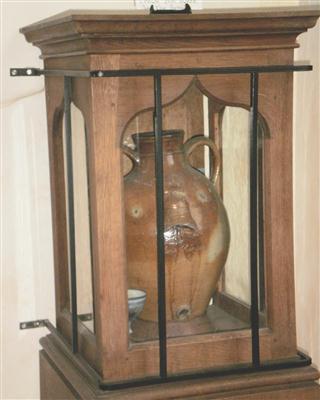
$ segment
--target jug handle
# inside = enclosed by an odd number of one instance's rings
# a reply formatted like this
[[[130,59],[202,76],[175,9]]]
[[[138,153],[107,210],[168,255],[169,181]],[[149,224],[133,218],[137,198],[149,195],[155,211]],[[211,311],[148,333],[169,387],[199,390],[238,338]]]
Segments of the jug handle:
[[[122,150],[125,155],[132,161],[134,166],[135,166],[139,164],[140,160],[138,153],[134,150],[130,148],[130,147],[126,145],[122,145]]]
[[[215,143],[209,138],[201,135],[202,136],[196,136],[192,137],[184,143],[184,148],[187,159],[188,159],[190,155],[194,150],[197,146],[203,145],[208,146],[212,152],[214,159],[214,165],[211,179],[212,179],[214,186],[216,182],[220,171],[221,160],[219,151]]]

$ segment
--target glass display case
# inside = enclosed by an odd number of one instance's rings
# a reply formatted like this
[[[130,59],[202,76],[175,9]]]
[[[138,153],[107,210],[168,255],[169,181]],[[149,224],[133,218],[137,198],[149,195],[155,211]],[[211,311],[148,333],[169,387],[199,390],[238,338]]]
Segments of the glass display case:
[[[310,65],[294,65],[292,56],[297,34],[314,25],[319,14],[315,9],[235,13],[123,15],[89,12],[73,12],[21,29],[27,39],[42,48],[45,70],[11,70],[12,75],[45,75],[46,85],[53,214],[57,324],[46,323],[53,333],[41,341],[45,350],[51,342],[67,353],[70,360],[102,390],[111,391],[143,388],[149,384],[177,384],[224,376],[227,381],[235,374],[276,372],[291,369],[303,371],[312,363],[309,357],[297,351],[295,326],[292,219],[292,93],[293,71],[310,71]],[[186,398],[193,397],[196,383],[188,383],[183,390]],[[167,386],[168,400],[174,386]],[[238,26],[242,26],[242,36],[238,36]]]

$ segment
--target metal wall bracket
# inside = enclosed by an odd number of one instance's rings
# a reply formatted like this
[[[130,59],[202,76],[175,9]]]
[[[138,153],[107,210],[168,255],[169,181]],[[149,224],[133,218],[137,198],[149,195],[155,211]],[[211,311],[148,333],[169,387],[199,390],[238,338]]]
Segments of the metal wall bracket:
[[[31,68],[10,68],[10,76],[14,76],[12,77],[19,76],[39,76],[43,74],[43,70],[42,70],[38,68],[33,68],[29,67]]]
[[[48,320],[46,319],[41,319],[43,320],[38,320],[23,322],[22,321],[19,325],[20,330],[30,329],[42,327],[46,327],[47,325]]]
[[[78,316],[79,320],[84,322],[88,321],[92,321],[93,319],[93,314],[91,313],[88,313],[84,314],[78,314]]]

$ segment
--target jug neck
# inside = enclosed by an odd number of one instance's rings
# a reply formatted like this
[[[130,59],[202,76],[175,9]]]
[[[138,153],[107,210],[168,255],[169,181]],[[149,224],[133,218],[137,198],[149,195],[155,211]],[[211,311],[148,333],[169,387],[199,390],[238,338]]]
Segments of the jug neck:
[[[164,167],[168,168],[169,167],[175,164],[184,162],[185,160],[183,145],[184,132],[181,130],[172,130],[170,131],[163,131],[162,134],[163,159]],[[148,166],[152,163],[154,166],[155,150],[155,136],[154,132],[146,132],[142,133],[133,135],[133,139],[136,149],[139,154],[140,158],[140,163],[141,167]]]

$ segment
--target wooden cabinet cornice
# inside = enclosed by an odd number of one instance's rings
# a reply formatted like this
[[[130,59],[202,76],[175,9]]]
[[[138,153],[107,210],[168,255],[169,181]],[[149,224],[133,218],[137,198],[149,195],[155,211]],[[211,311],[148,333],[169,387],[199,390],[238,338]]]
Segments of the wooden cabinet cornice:
[[[144,12],[69,11],[20,29],[27,40],[41,49],[45,72],[52,203],[57,322],[57,331],[41,340],[41,391],[43,399],[79,398],[84,399],[186,399],[315,400],[319,398],[318,371],[310,365],[274,371],[227,375],[223,377],[190,380],[123,390],[102,391],[98,383],[105,387],[110,384],[159,376],[159,343],[150,328],[146,341],[134,342],[128,333],[127,256],[125,225],[122,145],[138,127],[146,131],[154,129],[152,117],[155,104],[153,75],[99,78],[90,76],[89,71],[110,71],[154,69],[161,70],[189,68],[293,66],[298,35],[315,26],[320,13],[320,8],[306,7],[267,9],[218,10],[184,15],[171,14],[149,15]],[[260,128],[264,134],[259,171],[264,193],[259,192],[261,208],[262,267],[259,272],[266,278],[260,288],[264,296],[260,322],[260,354],[262,363],[297,359],[293,255],[292,160],[293,75],[291,71],[259,74],[258,115]],[[78,320],[79,356],[71,353],[70,346],[73,330],[68,263],[67,193],[63,121],[67,80],[71,102],[81,111],[84,121],[87,164],[91,244],[94,315],[95,330],[89,330]],[[208,97],[209,135],[222,152],[222,115],[227,107],[239,107],[246,111],[252,108],[250,73],[222,74],[192,74],[175,76],[161,76],[163,123],[169,123],[169,129],[184,129],[187,138],[199,132],[188,132],[188,125],[204,130],[203,97]],[[247,324],[246,329],[194,333],[194,325],[188,334],[167,338],[168,376],[248,364],[252,361],[252,336]],[[218,290],[214,305],[223,311],[250,321],[250,307]],[[88,71],[87,77],[76,75],[79,71]],[[218,180],[223,187],[223,170]],[[195,110],[196,117],[189,116]]]
[[[128,54],[182,52],[204,52],[241,50],[286,49],[297,47],[296,36],[315,25],[320,11],[311,7],[298,7],[289,9],[285,8],[273,9],[220,10],[195,13],[188,15],[150,15],[145,12],[124,13],[99,11],[73,10],[65,12],[21,29],[27,40],[41,49],[43,58],[103,54]]]

